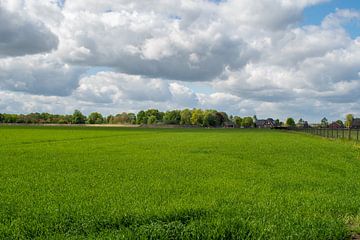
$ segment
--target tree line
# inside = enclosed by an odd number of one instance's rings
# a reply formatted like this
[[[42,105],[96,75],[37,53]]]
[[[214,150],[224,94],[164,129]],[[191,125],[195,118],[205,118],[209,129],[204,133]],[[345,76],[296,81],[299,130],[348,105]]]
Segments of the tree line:
[[[124,112],[114,115],[104,116],[98,112],[94,112],[86,116],[80,110],[75,110],[73,114],[69,115],[65,115],[45,113],[15,114],[0,114],[0,123],[36,124],[126,124],[153,125],[157,124],[178,125],[183,125],[205,127],[222,127],[232,125],[235,127],[243,127],[245,128],[256,127],[257,118],[256,115],[244,117],[228,115],[227,113],[215,110],[190,109],[174,110],[163,112],[156,109],[140,110],[137,114]],[[274,120],[274,125],[281,127],[300,127],[305,125],[308,123],[301,118],[297,123],[291,117],[282,122],[278,119]],[[338,123],[347,127],[351,126],[354,116],[351,114],[347,114],[345,124],[341,120],[335,121]],[[323,127],[328,127],[329,123],[327,119],[323,118],[318,126]]]
[[[36,124],[138,124],[143,125],[147,124],[151,125],[158,124],[181,125],[190,125],[204,127],[222,127],[227,123],[236,125],[240,127],[252,127],[254,123],[253,117],[246,117],[242,118],[238,116],[229,116],[227,113],[214,110],[190,109],[174,110],[163,112],[156,109],[140,110],[137,114],[124,112],[114,115],[104,116],[100,113],[94,112],[86,116],[80,110],[75,110],[73,114],[69,115],[65,115],[45,113],[15,114],[0,114],[0,123]]]

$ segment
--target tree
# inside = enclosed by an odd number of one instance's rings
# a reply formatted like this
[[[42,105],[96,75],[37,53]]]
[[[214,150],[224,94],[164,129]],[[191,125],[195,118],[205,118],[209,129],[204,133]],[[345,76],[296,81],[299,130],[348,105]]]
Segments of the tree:
[[[253,118],[253,122],[256,122],[258,120],[256,115],[254,115]]]
[[[242,126],[246,128],[249,128],[253,126],[254,122],[252,117],[244,117],[243,121],[242,122]]]
[[[145,114],[147,118],[152,117],[150,116],[155,116],[157,121],[162,121],[164,116],[164,113],[159,111],[160,110],[154,109],[147,109],[149,110],[145,111]]]
[[[243,126],[242,125],[243,119],[241,117],[237,116],[235,116],[234,119],[234,123],[239,127]]]
[[[202,126],[203,124],[204,113],[203,112],[201,109],[194,109],[192,112],[191,120],[191,124],[193,125]]]
[[[79,110],[75,110],[73,114],[72,121],[73,124],[84,124],[86,121],[86,116],[83,115]]]
[[[136,115],[133,113],[128,113],[129,123],[132,124],[136,124]]]
[[[298,122],[299,125],[304,125],[305,122],[301,117]]]
[[[279,119],[276,119],[275,122],[276,126],[281,126],[282,125]]]
[[[216,112],[215,110],[216,122],[217,126],[223,126],[225,122],[228,122],[229,120],[228,115],[224,112]]]
[[[157,120],[156,116],[152,115],[148,118],[147,124],[154,124],[158,121]]]
[[[323,128],[327,128],[328,126],[328,121],[326,117],[324,117],[321,121],[321,127]]]
[[[88,123],[91,124],[102,124],[104,122],[104,118],[103,117],[100,113],[96,112],[91,113],[88,117]]]
[[[349,128],[351,127],[353,122],[354,116],[353,114],[347,114],[346,117],[345,125],[348,129]]]
[[[286,119],[286,126],[290,127],[294,127],[296,124],[295,125],[295,120],[292,118],[290,117]]]
[[[338,123],[342,128],[344,125],[342,120],[341,120],[337,120],[336,123]]]
[[[191,120],[192,114],[191,110],[187,109],[185,109],[181,111],[180,114],[181,118],[180,123],[182,125],[189,125],[191,124]]]
[[[214,127],[218,126],[216,113],[214,111],[210,110],[206,110],[204,113],[203,124],[204,127]]]
[[[4,119],[4,118],[3,114],[0,114],[0,123],[3,123]]]
[[[148,118],[143,110],[139,111],[141,112],[138,112],[136,119],[136,122],[139,124],[147,124],[148,119],[146,118]]]
[[[130,123],[130,119],[128,113],[124,112],[121,113],[116,115],[113,120],[113,123],[120,124],[128,124]]]
[[[178,124],[176,125],[180,124],[181,118],[181,112],[178,110],[174,110],[172,111],[167,111],[164,116],[163,121],[164,119],[164,123],[169,124]]]

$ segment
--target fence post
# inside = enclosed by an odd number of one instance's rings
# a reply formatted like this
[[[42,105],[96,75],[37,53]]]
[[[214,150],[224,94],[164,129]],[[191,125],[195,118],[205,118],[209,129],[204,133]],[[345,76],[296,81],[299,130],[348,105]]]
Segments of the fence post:
[[[333,135],[330,137],[334,138],[334,132],[332,127],[331,131],[331,135]]]
[[[345,128],[342,128],[342,139],[346,138],[345,137]]]
[[[359,129],[357,129],[357,141],[359,141]]]
[[[348,140],[351,140],[351,128],[349,128],[348,136]]]

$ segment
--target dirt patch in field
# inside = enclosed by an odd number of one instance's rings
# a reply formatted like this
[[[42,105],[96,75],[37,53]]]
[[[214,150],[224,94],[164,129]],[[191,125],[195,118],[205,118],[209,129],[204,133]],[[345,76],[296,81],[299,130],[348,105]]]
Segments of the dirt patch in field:
[[[357,217],[347,217],[346,220],[346,224],[351,233],[350,238],[352,240],[360,240],[360,216],[355,216]]]

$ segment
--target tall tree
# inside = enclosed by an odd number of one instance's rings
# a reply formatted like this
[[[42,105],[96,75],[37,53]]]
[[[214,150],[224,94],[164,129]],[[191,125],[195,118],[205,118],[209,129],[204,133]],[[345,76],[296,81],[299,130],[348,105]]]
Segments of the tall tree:
[[[203,124],[204,112],[200,109],[195,109],[192,111],[191,124],[193,125],[202,126]]]
[[[157,119],[155,115],[152,115],[149,117],[148,118],[147,124],[155,124],[157,121]]]
[[[237,127],[241,127],[242,125],[242,123],[243,119],[241,117],[237,116],[235,116],[234,119],[234,121],[237,126]]]
[[[215,112],[211,110],[207,110],[204,112],[203,125],[205,127],[217,127],[218,125],[217,117]]]
[[[189,125],[191,124],[191,120],[192,114],[191,110],[187,109],[183,109],[185,110],[182,110],[180,114],[181,118],[180,124],[185,125]]]
[[[128,113],[129,123],[132,124],[136,124],[136,115],[133,113]]]
[[[345,125],[348,129],[349,128],[351,127],[353,122],[354,116],[353,114],[347,114],[346,117]]]
[[[102,124],[104,122],[104,118],[103,118],[102,114],[101,114],[97,112],[95,112],[91,113],[88,117],[88,123],[91,124]]]
[[[252,117],[244,117],[243,121],[242,122],[242,126],[246,128],[254,127],[253,126],[254,122]]]
[[[140,124],[147,124],[147,118],[148,118],[145,113],[145,111],[141,110],[142,111],[138,112],[136,119],[137,123]]]
[[[215,112],[217,124],[219,126],[223,126],[225,122],[228,122],[229,120],[228,115],[224,112]]]
[[[321,121],[321,127],[323,128],[327,128],[329,124],[328,121],[328,120],[325,116]]]
[[[164,119],[164,123],[169,124],[180,124],[181,118],[181,112],[178,110],[174,110],[172,111],[167,111],[164,116],[163,119]]]
[[[281,123],[279,119],[276,119],[275,122],[276,126],[281,126]]]
[[[286,119],[286,126],[290,127],[294,127],[296,124],[295,125],[295,120],[292,118],[290,117]]]
[[[73,114],[72,123],[75,124],[84,124],[86,121],[86,116],[83,115],[79,110],[75,110]]]

